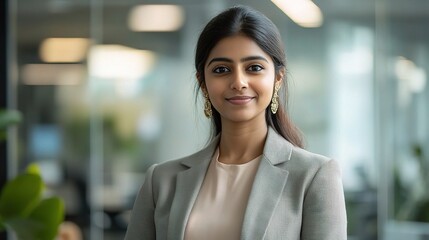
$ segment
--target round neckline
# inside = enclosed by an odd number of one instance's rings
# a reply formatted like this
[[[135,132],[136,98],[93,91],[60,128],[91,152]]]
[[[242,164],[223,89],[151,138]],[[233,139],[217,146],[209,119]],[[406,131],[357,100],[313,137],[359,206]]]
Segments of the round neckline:
[[[262,154],[254,158],[247,162],[238,164],[233,164],[223,163],[219,161],[219,149],[217,149],[216,152],[216,156],[214,160],[215,160],[216,164],[217,165],[221,167],[228,168],[243,168],[249,166],[254,164],[252,163],[258,162],[258,161],[262,156]]]

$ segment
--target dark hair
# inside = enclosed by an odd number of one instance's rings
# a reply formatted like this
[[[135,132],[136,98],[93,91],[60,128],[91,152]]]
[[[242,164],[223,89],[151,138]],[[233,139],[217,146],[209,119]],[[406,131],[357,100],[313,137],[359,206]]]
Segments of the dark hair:
[[[220,40],[227,37],[242,34],[250,38],[266,53],[271,57],[274,63],[276,75],[285,70],[286,64],[285,55],[279,31],[272,21],[261,13],[247,6],[236,6],[225,10],[209,21],[201,33],[198,40],[195,58],[195,66],[198,77],[198,82],[196,90],[197,94],[200,88],[205,86],[204,69],[207,59],[211,51]],[[272,127],[282,136],[294,145],[299,147],[303,147],[302,137],[298,128],[294,125],[281,104],[276,114],[272,114],[269,105],[265,112],[267,125]],[[212,137],[220,133],[222,129],[220,115],[218,111],[212,107],[213,116],[212,121],[214,128],[212,132]],[[282,102],[287,103],[287,83],[284,78],[284,84],[285,98]]]

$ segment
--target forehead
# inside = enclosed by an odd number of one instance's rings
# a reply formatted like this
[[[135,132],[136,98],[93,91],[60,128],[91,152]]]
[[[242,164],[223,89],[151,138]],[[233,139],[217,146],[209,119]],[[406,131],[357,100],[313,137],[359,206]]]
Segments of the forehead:
[[[228,58],[234,61],[239,61],[239,59],[250,56],[261,56],[267,59],[271,64],[272,62],[271,57],[261,49],[257,43],[252,39],[246,36],[242,35],[235,35],[233,36],[227,37],[220,40],[214,47],[211,51],[208,58],[206,62],[210,62],[210,59],[219,57]]]

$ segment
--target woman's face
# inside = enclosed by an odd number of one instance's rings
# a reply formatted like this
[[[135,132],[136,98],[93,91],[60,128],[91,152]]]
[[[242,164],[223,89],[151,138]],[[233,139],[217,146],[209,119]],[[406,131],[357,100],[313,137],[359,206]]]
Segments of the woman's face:
[[[223,122],[225,121],[240,122],[256,120],[265,122],[265,110],[270,103],[273,93],[274,84],[280,84],[283,76],[276,76],[275,71],[274,64],[270,56],[265,53],[252,39],[242,35],[237,35],[222,39],[211,51],[205,64],[204,75],[205,73],[205,90],[203,86],[203,91],[206,91],[213,106],[220,114]]]

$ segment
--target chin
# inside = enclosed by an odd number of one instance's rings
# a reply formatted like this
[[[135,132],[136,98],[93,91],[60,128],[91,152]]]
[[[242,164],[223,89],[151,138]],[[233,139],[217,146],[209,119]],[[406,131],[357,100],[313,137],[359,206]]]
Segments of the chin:
[[[237,113],[221,115],[224,120],[229,121],[236,123],[245,122],[249,122],[249,121],[257,119],[259,115],[257,114],[242,112],[241,113]],[[263,118],[264,120],[265,122],[265,118]]]

